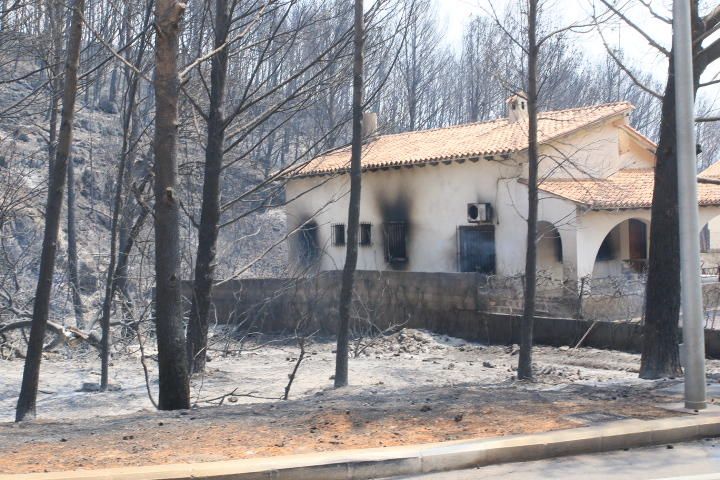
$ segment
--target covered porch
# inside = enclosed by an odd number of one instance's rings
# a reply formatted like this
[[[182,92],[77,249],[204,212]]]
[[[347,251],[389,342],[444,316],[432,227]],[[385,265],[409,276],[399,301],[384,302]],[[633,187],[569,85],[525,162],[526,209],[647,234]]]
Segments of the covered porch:
[[[544,182],[540,187],[542,191],[557,200],[563,200],[574,207],[574,215],[564,215],[562,222],[558,222],[551,214],[541,215],[538,231],[538,270],[567,286],[573,286],[589,279],[618,278],[636,278],[646,272],[650,246],[650,227],[653,184],[653,170],[622,170],[606,179],[599,180],[591,179],[570,181],[564,180]],[[704,226],[720,215],[720,184],[699,183],[700,227]],[[701,231],[698,231],[698,241],[701,242]]]

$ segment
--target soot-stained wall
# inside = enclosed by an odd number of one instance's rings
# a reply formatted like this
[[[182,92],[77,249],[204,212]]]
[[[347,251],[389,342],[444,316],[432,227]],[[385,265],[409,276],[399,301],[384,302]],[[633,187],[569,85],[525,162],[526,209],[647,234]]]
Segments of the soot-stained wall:
[[[372,243],[359,247],[358,268],[362,270],[399,270],[413,272],[458,272],[458,227],[468,225],[467,204],[476,202],[491,203],[495,213],[493,219],[496,235],[496,270],[498,274],[513,275],[523,271],[523,255],[519,255],[525,248],[525,222],[515,211],[526,199],[526,188],[518,182],[522,167],[511,160],[503,162],[481,159],[475,162],[458,163],[396,168],[363,173],[360,221],[371,224]],[[331,245],[331,225],[338,223],[347,224],[348,179],[346,174],[335,177],[312,177],[293,180],[287,184],[288,198],[293,198],[305,191],[309,192],[287,206],[289,220],[301,218],[309,212],[319,212],[314,217],[318,225],[318,242],[322,249],[319,260],[319,269],[324,270],[341,269],[344,263],[345,247]],[[406,257],[403,261],[388,259],[388,223],[404,223]],[[290,263],[298,262],[299,257],[291,251]],[[568,215],[567,205],[562,215]]]

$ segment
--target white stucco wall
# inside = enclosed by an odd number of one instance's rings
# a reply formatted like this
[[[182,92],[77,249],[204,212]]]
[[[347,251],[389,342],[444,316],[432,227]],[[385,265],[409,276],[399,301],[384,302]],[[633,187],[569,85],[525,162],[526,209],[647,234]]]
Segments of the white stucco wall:
[[[402,270],[428,272],[457,272],[457,227],[467,225],[466,209],[467,203],[480,202],[493,204],[494,216],[497,273],[503,275],[515,275],[523,272],[526,230],[527,188],[518,182],[520,167],[515,160],[497,161],[480,160],[480,162],[395,169],[364,173],[360,220],[372,224],[373,246],[359,246],[358,269],[383,270],[391,268],[385,261],[382,233],[382,224],[387,220],[395,220],[388,211],[406,208],[408,216],[408,261]],[[318,242],[322,249],[320,269],[340,269],[344,263],[345,248],[331,244],[331,225],[337,223],[347,224],[347,208],[349,185],[347,175],[332,177],[315,177],[291,180],[286,188],[288,200],[300,196],[288,204],[288,227],[292,231],[313,215],[318,227]],[[576,208],[571,202],[546,196],[541,199],[539,207],[539,218],[557,225],[562,238],[571,234]],[[296,242],[291,241],[290,255],[291,261],[299,256]]]
[[[501,163],[481,159],[478,163],[455,164],[396,169],[364,173],[360,220],[372,224],[372,245],[359,247],[358,269],[383,270],[390,268],[385,261],[382,233],[383,223],[389,220],[406,220],[408,225],[408,261],[402,269],[411,271],[432,272],[457,272],[457,226],[467,225],[466,210],[467,203],[478,202],[492,203],[495,213],[497,269],[504,273],[515,272],[522,263],[516,252],[524,251],[523,220],[516,213],[508,195],[508,188],[514,189],[520,171],[514,162]],[[331,245],[331,225],[335,223],[347,224],[348,175],[336,177],[316,177],[293,180],[286,185],[287,197],[291,198],[314,187],[318,187],[287,206],[289,228],[293,229],[317,212],[315,219],[319,227],[318,238],[322,251],[321,269],[343,268],[345,247]],[[290,247],[291,260],[298,254]]]
[[[544,145],[540,149],[541,157],[539,173],[541,177],[551,176],[555,178],[581,178],[585,177],[602,178],[613,174],[622,169],[633,168],[652,168],[654,164],[654,155],[618,126],[626,123],[627,119],[623,117],[616,117]]]
[[[372,224],[372,246],[359,246],[358,268],[366,270],[398,269],[421,272],[458,272],[458,226],[469,225],[466,216],[466,204],[475,202],[490,203],[494,209],[493,222],[495,227],[496,271],[498,275],[517,275],[524,271],[526,236],[527,187],[517,180],[526,176],[526,158],[521,154],[510,159],[457,163],[395,168],[363,173],[360,222]],[[538,219],[556,225],[562,241],[563,263],[559,264],[547,255],[541,256],[538,268],[567,280],[581,278],[593,274],[597,252],[606,235],[616,226],[632,217],[649,223],[651,210],[587,211],[571,202],[540,192]],[[556,142],[552,147],[545,146],[543,151],[554,156],[555,160],[544,158],[540,171],[558,177],[611,174],[623,168],[652,168],[653,157],[646,147],[617,126],[624,118],[618,118]],[[319,268],[323,270],[340,269],[344,265],[345,247],[331,245],[331,225],[338,223],[347,224],[349,179],[346,175],[291,179],[286,185],[288,227],[291,232],[312,217],[318,226],[317,239],[321,250]],[[397,266],[388,265],[384,255],[383,222],[404,219],[408,224],[407,263]],[[618,240],[620,244],[618,258],[606,265],[598,265],[600,274],[617,274],[627,256],[628,229],[620,230]],[[701,224],[720,214],[720,208],[701,208]],[[291,238],[289,252],[291,264],[300,258],[298,243]],[[558,169],[556,159],[572,155],[573,161]]]

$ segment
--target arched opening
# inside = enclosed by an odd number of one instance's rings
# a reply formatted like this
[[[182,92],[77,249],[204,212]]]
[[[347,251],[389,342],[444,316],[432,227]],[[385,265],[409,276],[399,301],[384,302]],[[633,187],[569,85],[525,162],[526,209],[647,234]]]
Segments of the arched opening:
[[[707,222],[701,230],[699,236],[701,256],[701,266],[703,275],[712,276],[717,279],[720,274],[720,216],[716,216]]]
[[[648,225],[644,220],[634,219],[628,219],[615,226],[604,238],[597,252],[593,272],[593,278],[599,278],[642,273],[646,271],[647,265],[649,238],[648,234],[649,230]]]
[[[702,253],[715,253],[720,252],[720,216],[717,216],[708,222],[703,228],[700,235],[701,249]]]
[[[560,234],[558,230],[552,223],[542,221],[538,223],[537,232],[538,232],[537,249],[537,266],[539,275],[546,276],[553,280],[563,280],[563,263],[562,242]]]

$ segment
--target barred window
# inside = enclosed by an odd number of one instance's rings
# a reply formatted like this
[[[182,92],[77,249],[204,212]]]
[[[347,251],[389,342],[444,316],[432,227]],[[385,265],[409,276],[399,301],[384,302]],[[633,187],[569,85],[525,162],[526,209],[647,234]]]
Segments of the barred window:
[[[367,246],[372,245],[372,239],[371,235],[372,231],[372,225],[369,223],[360,223],[360,238],[359,243],[363,246]]]
[[[332,241],[333,245],[338,246],[343,246],[346,244],[345,229],[345,224],[333,224],[332,227]]]
[[[385,252],[386,260],[390,263],[396,263],[405,262],[408,260],[407,255],[406,240],[407,234],[407,226],[406,222],[388,222],[384,224],[385,242]]]

